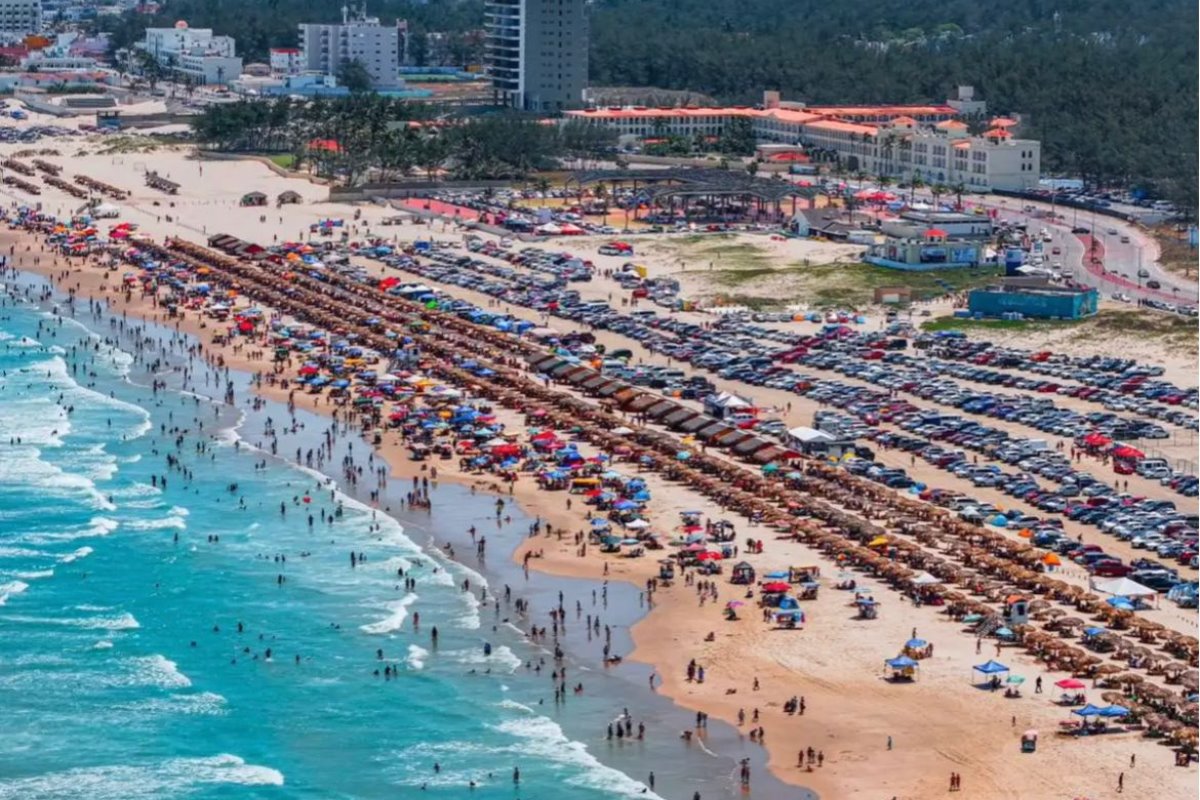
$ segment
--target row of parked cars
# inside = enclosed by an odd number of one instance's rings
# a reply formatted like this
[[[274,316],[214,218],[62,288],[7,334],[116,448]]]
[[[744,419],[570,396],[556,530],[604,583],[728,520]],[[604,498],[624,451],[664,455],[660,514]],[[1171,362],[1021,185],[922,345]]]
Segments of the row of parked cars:
[[[979,465],[964,453],[902,434],[881,433],[849,415],[825,410],[816,413],[813,424],[838,438],[869,438],[879,443],[913,450],[915,455],[981,487],[992,487],[1037,506],[1041,510],[1097,525],[1101,531],[1157,555],[1163,562],[1141,557],[1128,564],[1096,543],[1084,544],[1064,533],[1062,516],[1046,518],[1022,513],[1007,507],[1004,513],[1008,527],[1029,528],[1033,545],[1059,553],[1100,578],[1126,576],[1160,592],[1166,592],[1183,582],[1174,563],[1197,568],[1197,517],[1179,513],[1170,501],[1129,498],[1086,475],[1078,475],[1076,484],[1064,483],[1065,491],[1045,490],[1026,469],[1037,470],[1040,461],[1034,448],[1009,452],[1010,457],[1031,456],[1020,463],[1021,472],[1008,473],[993,465]],[[920,498],[953,509],[962,519],[982,524],[999,514],[995,506],[960,493],[928,487],[919,493]],[[849,461],[846,469],[900,489],[910,485],[902,471],[872,462]]]
[[[498,252],[491,255],[547,274],[544,280],[509,266],[451,252],[434,252],[424,273],[434,279],[484,291],[508,302],[525,305],[599,328],[606,328],[638,340],[649,349],[718,373],[721,377],[806,394],[819,400],[859,389],[793,372],[774,362],[805,363],[980,414],[1027,424],[1061,436],[1077,436],[1097,429],[1121,436],[1134,430],[1140,421],[1124,420],[1104,411],[1089,416],[1055,408],[1048,398],[1027,395],[1001,396],[973,394],[924,370],[925,366],[902,351],[905,339],[858,334],[843,326],[830,326],[823,334],[808,336],[755,324],[747,319],[727,318],[708,328],[646,309],[625,313],[617,312],[602,302],[584,302],[567,285],[563,271],[573,269],[571,257],[528,248],[517,253]],[[953,430],[944,433],[981,452],[1009,439],[1006,432],[958,419]],[[623,378],[652,382],[686,397],[701,397],[704,384],[688,382],[682,370],[670,377],[617,371]],[[853,409],[871,423],[918,410],[910,404],[890,403],[885,407]],[[1072,480],[1070,464],[1048,464],[1045,477]],[[1186,493],[1195,490],[1194,479],[1173,475],[1176,490]],[[480,275],[492,276],[496,281],[480,283]],[[920,424],[937,427],[937,421],[924,420]],[[887,365],[873,362],[874,354]],[[897,370],[908,365],[910,372]]]
[[[836,435],[863,437],[892,448],[902,449],[981,488],[994,488],[1050,514],[1057,514],[1080,523],[1094,525],[1104,532],[1193,568],[1197,562],[1197,527],[1200,521],[1195,515],[1179,512],[1171,500],[1140,498],[1126,494],[1084,472],[1072,470],[1069,462],[1054,450],[1047,451],[1035,445],[1005,444],[994,456],[1018,469],[1010,473],[995,465],[979,463],[966,452],[915,436],[884,432],[858,424],[851,418],[826,412],[815,419],[820,428]],[[1096,564],[1098,576],[1121,576],[1132,570],[1115,558]],[[992,507],[973,501],[963,505],[972,521],[982,521],[994,512]],[[1034,522],[1008,508],[1008,524],[1028,527]],[[1050,476],[1062,483],[1057,489],[1039,483],[1038,476]],[[901,422],[919,431],[920,418]],[[1043,523],[1061,527],[1061,521],[1051,520]],[[1164,592],[1174,584],[1162,586]]]
[[[1073,470],[1062,456],[1037,444],[1010,440],[1004,432],[986,428],[975,421],[922,412],[907,401],[898,401],[887,392],[813,379],[805,391],[816,399],[843,406],[860,417],[875,413],[911,432],[912,436],[884,432],[845,416],[845,433],[913,451],[981,487],[996,488],[1026,500],[1042,502],[1041,510],[1098,525],[1116,519],[1109,532],[1184,563],[1191,563],[1195,545],[1195,526],[1168,501],[1150,501],[1119,495],[1115,489],[1085,473]],[[588,304],[572,304],[564,294],[565,279],[555,275],[555,288],[545,289],[519,285],[529,274],[503,271],[503,266],[449,252],[433,253],[426,264],[409,264],[404,267],[423,269],[435,279],[469,278],[463,282],[477,289],[481,272],[496,277],[508,301],[539,292],[559,292],[566,311]],[[676,347],[675,355],[707,364],[704,340],[695,344],[697,356],[677,348],[689,339],[704,339],[711,332],[701,326],[650,312],[634,316],[596,307],[590,316],[602,326],[634,325],[644,338]],[[630,366],[622,359],[608,359],[605,371],[637,384],[700,399],[713,390],[711,382],[678,368]],[[792,334],[735,320],[736,343],[752,350],[749,358],[768,359],[748,364],[771,365],[770,347],[761,341],[791,342]],[[914,483],[904,470],[866,459],[850,460],[847,467],[890,488],[905,489]],[[978,466],[960,450],[950,450],[923,437],[934,435],[953,445],[996,446],[993,456],[1020,469],[1010,474],[993,465]],[[963,517],[981,521],[996,510],[984,502],[962,505]],[[785,435],[787,429],[780,420],[753,421],[753,426],[765,434]],[[1055,521],[1017,515],[1011,523],[1036,525],[1039,531],[1055,527]],[[1122,570],[1098,558],[1099,575]],[[1058,489],[1041,486],[1039,476],[1060,482]],[[727,342],[731,340],[727,330],[716,331]],[[584,339],[578,338],[575,345],[587,347]],[[473,307],[464,302],[464,314]]]
[[[988,342],[941,332],[919,336],[913,346],[941,359],[960,361],[983,367],[1018,370],[1023,374],[1038,374],[1068,382],[1068,386],[1081,385],[1095,391],[1076,392],[1074,396],[1103,404],[1113,410],[1131,410],[1190,429],[1197,429],[1197,416],[1182,409],[1196,410],[1200,405],[1197,387],[1181,387],[1160,379],[1164,371],[1161,367],[1140,364],[1132,359],[1100,356],[1083,357],[997,346]]]

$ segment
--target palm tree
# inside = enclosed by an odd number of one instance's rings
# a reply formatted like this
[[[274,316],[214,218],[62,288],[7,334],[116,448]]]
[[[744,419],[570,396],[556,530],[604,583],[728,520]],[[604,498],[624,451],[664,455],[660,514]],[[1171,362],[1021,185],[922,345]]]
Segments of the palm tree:
[[[962,181],[958,181],[953,186],[951,190],[956,195],[957,206],[957,210],[961,211],[963,206],[962,199],[963,195],[966,191],[966,187]]]
[[[910,206],[915,202],[915,193],[918,188],[923,188],[925,183],[919,171],[920,170],[914,170],[910,180]]]
[[[934,206],[936,207],[941,196],[947,193],[948,189],[943,183],[935,182],[930,186],[930,190],[932,197]]]

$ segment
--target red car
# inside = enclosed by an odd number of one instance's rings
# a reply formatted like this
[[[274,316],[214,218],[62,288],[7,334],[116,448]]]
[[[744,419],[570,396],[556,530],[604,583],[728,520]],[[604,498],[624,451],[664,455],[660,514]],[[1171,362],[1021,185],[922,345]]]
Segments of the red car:
[[[1122,475],[1130,475],[1135,473],[1135,467],[1131,462],[1118,459],[1113,462],[1113,470],[1115,474]]]
[[[1112,560],[1101,560],[1093,564],[1091,568],[1092,574],[1097,577],[1124,577],[1133,571],[1131,567],[1118,561]]]

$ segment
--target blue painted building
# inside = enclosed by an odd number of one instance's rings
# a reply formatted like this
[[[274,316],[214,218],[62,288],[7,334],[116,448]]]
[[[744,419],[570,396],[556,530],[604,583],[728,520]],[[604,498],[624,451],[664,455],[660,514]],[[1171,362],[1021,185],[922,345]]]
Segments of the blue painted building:
[[[1077,287],[1000,285],[970,291],[968,299],[968,308],[972,316],[999,318],[1008,314],[1019,314],[1024,318],[1047,319],[1080,319],[1097,313],[1099,294],[1096,289]]]

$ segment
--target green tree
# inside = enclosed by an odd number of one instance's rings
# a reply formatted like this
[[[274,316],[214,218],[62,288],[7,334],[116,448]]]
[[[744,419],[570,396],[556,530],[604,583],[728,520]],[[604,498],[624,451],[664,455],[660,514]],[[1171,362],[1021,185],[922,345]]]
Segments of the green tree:
[[[915,194],[918,189],[922,188],[926,185],[924,180],[919,171],[914,170],[909,180],[910,196],[910,205],[915,202]]]
[[[372,86],[372,78],[365,66],[358,59],[344,60],[339,66],[336,72],[336,77],[338,84],[346,88],[352,93],[363,93],[369,91]]]

